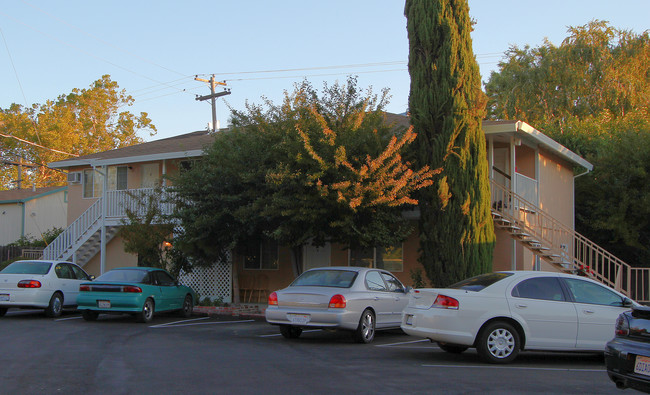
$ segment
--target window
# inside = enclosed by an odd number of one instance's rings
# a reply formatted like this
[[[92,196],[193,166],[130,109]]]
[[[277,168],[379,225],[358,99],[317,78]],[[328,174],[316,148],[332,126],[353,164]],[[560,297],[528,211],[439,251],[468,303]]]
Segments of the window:
[[[387,291],[387,289],[383,279],[380,273],[376,271],[371,271],[366,274],[366,278],[365,282],[367,289],[374,291]]]
[[[574,298],[575,302],[581,303],[616,306],[623,306],[623,298],[612,291],[598,284],[583,280],[566,278],[564,280]]]
[[[385,273],[380,273],[386,284],[389,292],[405,292],[404,288],[400,281],[392,275]]]
[[[352,286],[357,275],[356,272],[344,270],[322,270],[314,270],[306,272],[299,276],[290,286],[314,286],[333,287],[348,288]]]
[[[167,273],[163,271],[156,271],[152,274],[154,274],[155,280],[157,285],[162,286],[171,286],[175,285],[175,280]]]
[[[76,279],[81,280],[89,280],[89,278],[88,276],[82,269],[75,265],[71,265],[72,270]]]
[[[244,264],[244,269],[256,269],[273,270],[278,269],[278,251],[279,247],[277,242],[268,238],[264,238],[260,244],[252,244],[246,247],[243,254]]]
[[[539,278],[534,278],[522,281],[512,291],[512,295],[516,297],[546,300],[563,301],[565,300],[559,280],[554,277],[541,277]]]
[[[108,190],[124,190],[128,189],[127,177],[128,177],[128,166],[112,166],[108,168]]]
[[[73,274],[72,270],[68,264],[66,264],[60,263],[62,264],[57,264],[55,268],[55,272],[58,278],[65,279],[74,279],[77,277]]]
[[[152,163],[150,164],[145,164],[141,165],[141,188],[154,188],[160,185],[159,163]]]
[[[83,198],[90,198],[99,197],[102,195],[103,187],[103,174],[99,170],[93,169],[85,169],[83,172]]]
[[[398,246],[370,248],[359,248],[350,250],[349,259],[349,265],[352,266],[369,267],[378,268],[394,272],[403,272],[403,248],[401,244]]]

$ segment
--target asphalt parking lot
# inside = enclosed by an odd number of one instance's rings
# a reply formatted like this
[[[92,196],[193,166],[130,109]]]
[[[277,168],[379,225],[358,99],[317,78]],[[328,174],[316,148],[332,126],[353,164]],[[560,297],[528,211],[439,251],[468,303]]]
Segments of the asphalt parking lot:
[[[285,340],[276,328],[263,321],[241,317],[212,317],[194,316],[186,320],[173,315],[157,315],[151,324],[138,324],[129,316],[101,316],[97,322],[85,322],[77,312],[66,312],[58,319],[46,318],[41,311],[11,310],[0,320],[1,345],[0,352],[0,394],[186,394],[211,394],[216,393],[263,394],[406,393],[440,393],[451,394],[478,393],[511,394],[532,393],[575,393],[608,394],[621,392],[607,378],[602,356],[589,354],[524,353],[511,365],[490,365],[481,363],[473,349],[459,355],[447,354],[428,341],[408,336],[399,331],[379,332],[372,344],[356,344],[346,332],[305,331],[298,340]]]

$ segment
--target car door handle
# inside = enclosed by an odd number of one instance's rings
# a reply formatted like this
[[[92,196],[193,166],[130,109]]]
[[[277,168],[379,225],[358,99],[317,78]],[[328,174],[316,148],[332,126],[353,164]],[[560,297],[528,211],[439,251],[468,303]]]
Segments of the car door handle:
[[[377,300],[381,299],[377,296],[375,296],[374,299],[375,301],[379,301]]]
[[[582,311],[586,314],[594,314],[594,311],[592,310],[584,310]]]
[[[523,309],[529,307],[525,304],[517,304],[515,305],[517,308],[521,308]]]

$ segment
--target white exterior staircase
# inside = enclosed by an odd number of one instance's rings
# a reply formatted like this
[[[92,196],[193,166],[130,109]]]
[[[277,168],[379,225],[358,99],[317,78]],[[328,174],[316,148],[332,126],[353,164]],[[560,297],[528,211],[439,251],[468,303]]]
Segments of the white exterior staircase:
[[[585,274],[621,292],[639,302],[650,302],[649,286],[650,282],[650,268],[640,268],[632,267],[574,230],[558,221],[535,205],[491,179],[492,213],[495,227],[503,229],[519,242],[538,256],[564,272]]]
[[[52,242],[43,250],[43,259],[62,260],[73,261],[82,267],[99,252],[101,247],[101,228],[105,225],[106,244],[116,235],[122,225],[122,220],[127,218],[127,209],[143,215],[147,205],[141,205],[142,199],[157,193],[151,188],[131,190],[119,191],[108,191],[106,195],[107,207],[104,207],[104,198],[99,198]],[[168,214],[172,209],[172,203],[160,203],[161,213]]]

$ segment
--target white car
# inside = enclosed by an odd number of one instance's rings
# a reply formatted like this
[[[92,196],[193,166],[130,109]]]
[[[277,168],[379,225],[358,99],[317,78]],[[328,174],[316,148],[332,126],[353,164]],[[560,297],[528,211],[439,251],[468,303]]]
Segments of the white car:
[[[446,352],[459,353],[474,346],[482,360],[491,363],[505,363],[513,361],[521,350],[604,352],[605,345],[613,336],[615,323],[619,314],[638,304],[624,295],[588,278],[563,273],[530,271],[513,271],[483,274],[442,289],[419,289],[411,291],[408,305],[403,311],[401,328],[406,334],[427,338],[436,343]]]
[[[82,269],[74,263],[58,261],[40,260],[23,260],[14,262],[9,265],[0,272],[0,317],[5,315],[9,308],[43,308],[48,317],[59,317],[64,307],[74,307],[81,283],[90,281],[92,278]]]

